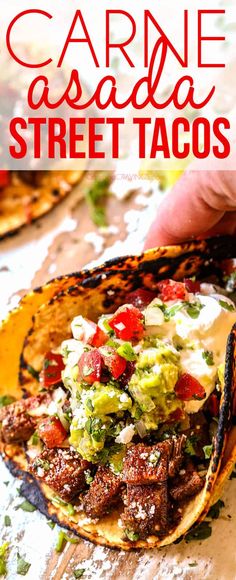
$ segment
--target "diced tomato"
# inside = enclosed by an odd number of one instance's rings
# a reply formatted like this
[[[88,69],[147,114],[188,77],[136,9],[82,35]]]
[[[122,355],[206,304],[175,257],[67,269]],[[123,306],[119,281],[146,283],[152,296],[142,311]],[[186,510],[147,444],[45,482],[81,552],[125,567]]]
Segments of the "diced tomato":
[[[184,283],[180,282],[178,282],[168,279],[167,279],[160,282],[158,282],[157,287],[160,293],[159,298],[165,302],[171,300],[177,300],[175,299],[183,300],[187,300],[188,298],[188,294]]]
[[[211,415],[211,416],[216,417],[219,415],[219,411],[220,403],[218,398],[216,394],[214,393],[212,393],[208,401],[208,408]]]
[[[45,356],[42,370],[40,374],[40,380],[45,388],[49,387],[56,384],[61,381],[61,373],[64,368],[64,365],[62,357],[60,354],[56,354],[52,352],[48,352]]]
[[[198,380],[189,374],[185,372],[178,380],[175,386],[175,392],[177,396],[180,400],[187,401],[192,399],[203,400],[206,396],[205,390]]]
[[[155,298],[157,294],[144,288],[140,288],[130,293],[126,296],[126,300],[127,304],[131,304],[140,310],[141,310],[147,307],[150,302]]]
[[[126,360],[118,354],[114,348],[107,346],[103,346],[105,347],[101,347],[100,351],[105,365],[109,370],[114,379],[117,379],[122,375],[126,368]]]
[[[59,419],[55,417],[47,417],[41,421],[38,425],[37,430],[39,436],[48,448],[52,448],[60,446],[67,437],[67,433]]]
[[[99,347],[105,344],[107,341],[109,337],[99,326],[95,324],[95,332],[93,336],[88,340],[88,344],[89,344],[95,347]]]
[[[84,381],[89,384],[93,384],[95,381],[99,381],[101,377],[102,367],[102,358],[101,354],[98,349],[94,348],[93,350],[83,353],[78,363],[79,371],[79,376],[80,380]]]
[[[79,315],[79,324],[75,324],[74,333],[75,338],[83,341],[83,342],[92,346],[98,347],[104,344],[108,340],[108,336],[97,324],[90,320]],[[76,334],[75,332],[76,329]]]
[[[9,184],[10,180],[10,172],[7,170],[0,170],[0,188],[6,187]]]
[[[170,414],[167,421],[166,422],[168,423],[181,421],[185,418],[186,414],[183,409],[179,408],[178,408]]]
[[[193,293],[201,292],[200,291],[200,282],[198,281],[194,281],[190,279],[184,279],[185,288],[186,288],[188,292]]]
[[[143,338],[144,331],[143,322],[144,318],[142,314],[138,309],[133,306],[121,306],[116,312],[110,320],[109,318],[109,324],[111,328],[115,331],[117,338],[124,340],[137,341]]]

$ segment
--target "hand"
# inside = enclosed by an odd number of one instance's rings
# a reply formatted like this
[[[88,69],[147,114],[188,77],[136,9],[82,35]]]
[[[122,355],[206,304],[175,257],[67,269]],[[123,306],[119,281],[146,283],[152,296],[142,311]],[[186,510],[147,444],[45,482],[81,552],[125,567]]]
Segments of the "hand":
[[[194,164],[192,169],[186,171],[170,192],[166,196],[158,209],[158,212],[147,236],[145,244],[145,249],[157,246],[174,244],[194,238],[205,238],[212,235],[223,234],[236,234],[236,170],[227,170],[223,171],[215,170],[205,171],[194,170]]]

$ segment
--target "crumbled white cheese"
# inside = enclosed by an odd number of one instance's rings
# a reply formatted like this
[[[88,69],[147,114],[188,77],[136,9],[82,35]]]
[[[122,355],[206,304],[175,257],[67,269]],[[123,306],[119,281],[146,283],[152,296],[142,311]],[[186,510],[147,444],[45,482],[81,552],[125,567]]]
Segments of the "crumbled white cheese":
[[[128,444],[132,439],[135,433],[135,428],[133,424],[132,424],[122,429],[122,430],[115,440],[116,443]]]

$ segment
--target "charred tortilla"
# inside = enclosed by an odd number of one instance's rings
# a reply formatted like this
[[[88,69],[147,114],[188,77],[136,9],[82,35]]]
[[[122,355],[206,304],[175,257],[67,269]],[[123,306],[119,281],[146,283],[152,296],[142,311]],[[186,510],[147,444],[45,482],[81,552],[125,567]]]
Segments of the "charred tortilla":
[[[195,275],[201,280],[206,279],[221,282],[222,274],[220,264],[223,259],[234,257],[232,238],[222,238],[201,242],[193,242],[179,246],[152,250],[138,257],[119,258],[93,270],[67,276],[55,280],[25,297],[18,308],[12,312],[2,326],[0,334],[0,381],[2,393],[20,398],[22,391],[34,395],[39,392],[39,384],[36,377],[41,368],[45,352],[57,348],[65,338],[70,336],[69,324],[74,316],[81,314],[95,321],[101,314],[111,312],[124,303],[126,294],[138,288],[154,289],[158,281],[168,277],[178,280]],[[50,487],[29,474],[24,449],[21,445],[3,444],[2,449],[6,461],[10,469],[23,480],[22,490],[25,496],[44,513],[80,535],[100,544],[125,549],[162,546],[172,543],[187,532],[191,526],[202,520],[217,497],[235,461],[235,435],[232,429],[232,398],[236,385],[235,354],[235,327],[229,337],[226,356],[225,377],[220,403],[219,421],[214,440],[213,450],[203,489],[184,505],[182,517],[176,527],[163,538],[153,535],[129,543],[118,523],[121,514],[119,508],[95,522],[89,521],[86,514],[81,511],[68,515],[68,506],[58,503]]]
[[[78,183],[82,177],[83,171],[79,170],[76,171],[38,171],[0,172],[0,239],[13,234],[23,226],[29,224],[50,211],[56,205],[71,191],[72,187]]]

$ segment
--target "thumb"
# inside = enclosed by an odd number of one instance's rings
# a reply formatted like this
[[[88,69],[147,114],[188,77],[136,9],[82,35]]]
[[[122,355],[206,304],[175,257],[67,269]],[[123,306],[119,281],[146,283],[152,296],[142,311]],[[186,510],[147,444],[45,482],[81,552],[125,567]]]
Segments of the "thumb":
[[[169,194],[167,194],[160,206],[156,217],[149,231],[145,244],[145,249],[159,245],[165,245],[178,243],[193,238],[207,236],[219,233],[234,233],[236,229],[236,215],[233,210],[236,210],[236,171],[204,171],[188,170],[183,175]]]

